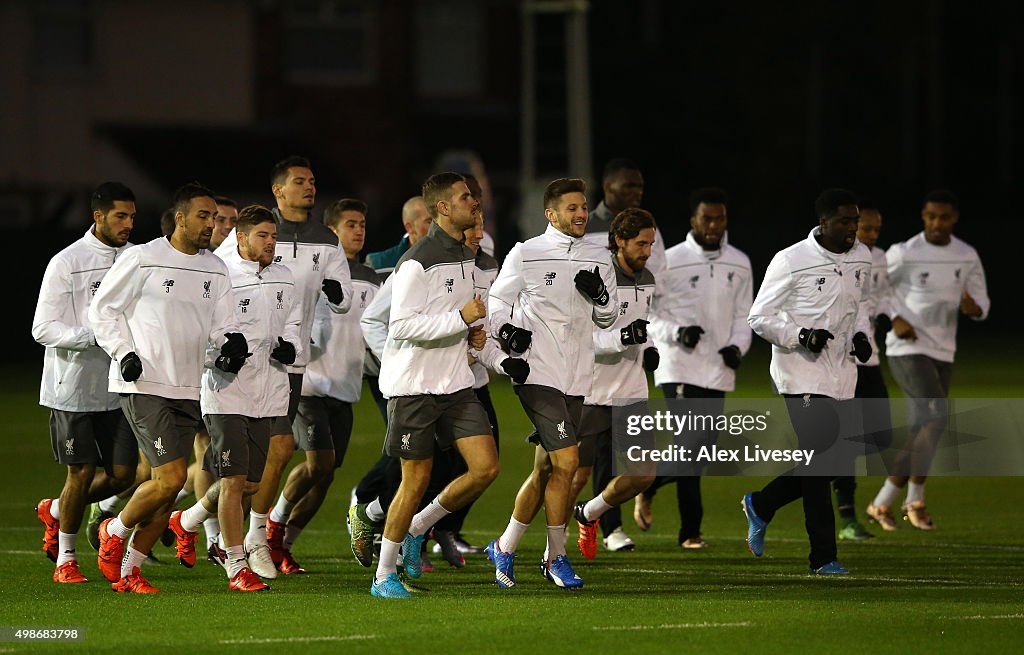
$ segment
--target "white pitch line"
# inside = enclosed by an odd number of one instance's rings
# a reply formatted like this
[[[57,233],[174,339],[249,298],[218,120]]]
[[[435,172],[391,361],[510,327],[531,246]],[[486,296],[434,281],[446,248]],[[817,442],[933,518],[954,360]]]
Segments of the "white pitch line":
[[[1019,614],[997,615],[984,615],[962,616],[957,616],[941,617],[942,619],[949,620],[996,620],[1019,619],[1024,619],[1024,614],[1017,613]]]
[[[715,576],[750,579],[756,577],[771,577],[785,579],[807,579],[820,577],[839,582],[849,581],[854,582],[860,581],[946,585],[1010,587],[1024,587],[1024,583],[1012,582],[949,580],[945,579],[889,577],[881,576],[868,576],[855,574],[839,576],[813,576],[809,574],[794,574],[769,572],[729,573],[719,572]],[[706,571],[697,571],[650,569],[610,568],[609,571],[616,572],[667,575],[677,575],[691,577],[706,575]]]
[[[749,627],[753,624],[747,620],[743,622],[722,623],[712,622],[647,625],[615,626],[593,626],[592,630],[611,631],[615,630],[630,631],[671,629],[719,628]]]
[[[362,640],[375,639],[378,635],[346,635],[344,636],[297,637],[250,639],[238,639],[220,640],[218,643],[226,645],[270,644],[271,643],[297,643],[318,642],[339,641]]]

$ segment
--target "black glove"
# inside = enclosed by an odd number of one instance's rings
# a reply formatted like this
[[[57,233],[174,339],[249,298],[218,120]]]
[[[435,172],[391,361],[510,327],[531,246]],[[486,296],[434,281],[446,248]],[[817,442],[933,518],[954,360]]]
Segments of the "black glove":
[[[741,358],[742,356],[738,347],[734,345],[729,345],[718,350],[718,352],[722,357],[725,365],[731,369],[735,370],[739,368],[741,364]]]
[[[323,280],[322,285],[322,289],[329,302],[336,305],[340,304],[344,298],[343,289],[340,283],[336,280],[328,278]]]
[[[646,327],[649,321],[642,319],[637,319],[620,330],[621,342],[624,345],[634,345],[646,343],[647,339],[647,332]]]
[[[247,342],[243,334],[234,332],[225,334],[226,342],[221,346],[220,355],[231,358],[242,359],[249,356]]]
[[[583,269],[578,272],[574,278],[574,283],[577,289],[583,293],[588,297],[596,304],[602,306],[606,306],[609,300],[609,295],[604,283],[599,273],[599,267],[596,265],[593,271]]]
[[[530,366],[526,360],[509,357],[502,360],[501,365],[506,374],[515,382],[519,384],[524,384],[530,372]]]
[[[678,328],[676,335],[676,341],[680,343],[687,348],[695,348],[699,342],[702,335],[705,331],[699,326],[694,325],[692,326]]]
[[[821,352],[825,346],[828,340],[834,339],[834,335],[825,329],[810,329],[802,328],[799,333],[798,339],[799,343],[813,353],[817,354]]]
[[[121,358],[120,363],[120,371],[123,380],[127,382],[134,382],[139,379],[143,371],[142,361],[133,350]]]
[[[872,348],[866,335],[862,332],[857,331],[852,339],[853,349],[850,354],[855,356],[860,363],[865,363],[871,356],[872,352]]]
[[[881,313],[875,316],[875,324],[876,332],[884,336],[888,332],[892,329],[892,322],[889,316],[883,313]]]
[[[528,330],[514,326],[510,323],[505,323],[499,330],[498,337],[507,347],[511,352],[522,353],[531,345],[532,339],[532,332]]]
[[[215,359],[215,367],[227,373],[237,374],[245,363],[245,357],[232,357],[225,355],[221,355]]]
[[[642,363],[644,370],[650,372],[654,371],[658,368],[660,361],[660,355],[657,349],[653,347],[647,347],[643,352],[643,363]]]
[[[296,352],[295,348],[291,343],[284,340],[282,336],[278,338],[279,344],[271,351],[271,357],[283,364],[288,365],[293,364],[296,358]]]

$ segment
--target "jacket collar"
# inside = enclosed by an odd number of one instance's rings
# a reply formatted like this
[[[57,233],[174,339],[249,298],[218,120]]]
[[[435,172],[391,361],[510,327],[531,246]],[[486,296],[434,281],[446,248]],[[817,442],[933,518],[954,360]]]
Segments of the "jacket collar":
[[[113,254],[118,252],[128,245],[117,247],[110,246],[101,241],[94,232],[95,224],[86,230],[85,241],[89,247],[101,253],[108,254]]]
[[[855,241],[853,246],[845,252],[839,253],[832,252],[826,249],[817,241],[816,236],[820,234],[820,226],[816,226],[808,233],[807,242],[814,251],[828,260],[837,263],[845,261],[848,256],[856,249],[859,242]]]
[[[544,233],[547,238],[552,241],[568,248],[583,241],[582,237],[574,237],[566,234],[554,227],[554,225],[549,222],[547,227]]]
[[[248,275],[256,275],[260,273],[259,267],[259,263],[255,261],[250,261],[242,258],[238,251],[238,244],[227,253],[224,253],[225,262],[230,266],[242,271]],[[273,262],[264,269],[265,270],[271,266],[273,266]]]
[[[693,230],[690,230],[684,242],[686,246],[706,259],[713,260],[720,258],[724,253],[728,247],[728,230],[723,235],[719,249],[715,250],[705,250],[696,240]]]
[[[437,222],[432,222],[428,231],[427,237],[438,240],[441,245],[446,248],[458,248],[464,246],[464,238],[457,240],[452,237],[443,229],[439,226]]]

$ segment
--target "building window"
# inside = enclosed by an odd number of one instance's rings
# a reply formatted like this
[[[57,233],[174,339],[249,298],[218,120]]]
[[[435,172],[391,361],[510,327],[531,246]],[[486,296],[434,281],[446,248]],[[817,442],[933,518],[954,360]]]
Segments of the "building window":
[[[377,15],[371,0],[289,0],[285,5],[286,30],[284,58],[289,82],[301,84],[334,84],[357,85],[375,82],[377,75]]]
[[[44,72],[74,73],[87,71],[93,63],[94,49],[94,31],[92,5],[92,0],[38,0],[32,3],[32,50],[33,62],[37,69]]]

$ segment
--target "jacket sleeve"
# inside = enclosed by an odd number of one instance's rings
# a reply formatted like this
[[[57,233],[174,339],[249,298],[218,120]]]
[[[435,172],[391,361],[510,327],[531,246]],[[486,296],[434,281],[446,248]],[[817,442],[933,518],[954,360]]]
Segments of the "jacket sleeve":
[[[794,348],[799,345],[798,336],[802,327],[783,317],[782,313],[791,292],[792,279],[787,257],[779,252],[772,260],[767,269],[759,291],[751,307],[747,322],[753,331],[770,343],[785,348]]]
[[[872,295],[874,300],[873,317],[879,314],[885,314],[891,318],[892,312],[892,289],[889,280],[887,269],[884,268],[879,271],[879,278],[877,282],[872,281]]]
[[[373,355],[379,361],[382,357],[387,338],[390,315],[394,275],[390,275],[365,310],[360,318],[360,326],[363,332],[364,340]]]
[[[430,313],[430,292],[427,282],[427,276],[421,264],[413,258],[405,261],[393,275],[394,279],[389,335],[395,340],[428,341],[445,338],[468,332],[468,325],[463,321],[459,308],[439,313]]]
[[[752,340],[752,331],[747,321],[752,305],[753,298],[752,285],[752,271],[748,259],[746,263],[745,274],[742,282],[734,297],[734,312],[730,336],[728,344],[737,346],[742,354],[746,354],[749,350]]]
[[[525,282],[522,276],[522,257],[521,244],[517,243],[506,256],[502,264],[498,275],[489,291],[488,300],[488,316],[489,328],[488,332],[492,335],[497,335],[502,325],[511,321],[514,308],[520,293],[525,287]],[[526,328],[528,326],[517,326]]]
[[[971,317],[972,320],[981,321],[987,318],[991,305],[987,290],[986,279],[982,264],[976,252],[974,252],[973,263],[966,277],[966,290],[978,305],[982,311],[981,316],[975,317]]]
[[[139,299],[146,276],[139,271],[139,256],[135,253],[142,248],[134,247],[127,250],[113,265],[106,275],[89,308],[88,317],[98,344],[116,361],[120,361],[121,357],[134,350],[134,337],[128,332],[127,324],[123,319],[123,314]]]
[[[225,334],[232,332],[241,332],[235,313],[235,303],[232,296],[233,292],[230,277],[225,269],[225,279],[215,300],[213,317],[211,323],[211,330],[208,339],[206,367],[211,367],[219,354],[221,346],[226,342]],[[250,352],[253,345],[249,344]]]
[[[905,271],[902,244],[893,244],[886,253],[888,282],[890,286],[890,299],[891,319],[908,314],[904,304],[903,299],[896,291],[905,277]]]
[[[56,257],[50,260],[43,277],[32,326],[32,337],[42,346],[78,351],[86,350],[95,344],[93,330],[87,326],[70,324],[65,322],[69,310],[73,305],[73,294],[68,267],[62,259]]]
[[[602,329],[596,328],[593,330],[594,350],[595,355],[604,355],[621,353],[625,351],[627,346],[622,343],[619,329]]]
[[[328,301],[328,306],[334,313],[343,314],[348,312],[352,304],[353,288],[348,262],[344,251],[338,241],[336,250],[328,252],[324,279],[332,279],[337,281],[341,284],[343,295],[342,302],[336,305]]]
[[[482,351],[476,351],[471,349],[470,353],[487,368],[503,375],[508,375],[501,366],[501,362],[510,356],[501,349],[496,339],[489,336]]]
[[[647,330],[657,341],[670,344],[674,342],[676,333],[680,326],[674,318],[677,314],[674,308],[683,296],[682,290],[676,289],[674,284],[676,276],[670,274],[666,265],[661,274],[656,277],[656,291],[652,301],[649,319],[651,322]]]
[[[614,323],[618,315],[617,290],[617,283],[613,265],[612,265],[610,254],[606,257],[606,261],[599,271],[604,282],[609,297],[609,301],[605,306],[601,306],[595,303],[593,306],[592,317],[594,324],[601,328],[608,328]]]
[[[301,333],[302,305],[297,294],[294,290],[290,295],[291,301],[288,313],[281,337],[294,346],[296,354],[296,361],[300,360],[303,356],[309,344],[302,343]],[[289,275],[288,279],[293,281],[293,276]],[[292,288],[297,289],[294,285]]]

